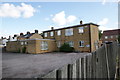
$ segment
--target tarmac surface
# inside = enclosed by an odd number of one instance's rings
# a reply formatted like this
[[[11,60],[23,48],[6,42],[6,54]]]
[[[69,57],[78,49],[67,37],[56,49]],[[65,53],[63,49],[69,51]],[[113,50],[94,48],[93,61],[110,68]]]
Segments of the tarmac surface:
[[[64,53],[52,52],[54,53],[49,53],[37,54],[33,54],[17,53],[3,53],[2,56],[2,77],[5,78],[31,78],[40,77],[38,76],[43,75],[48,73],[53,70],[57,68],[57,69],[62,67],[63,66],[69,63],[71,63],[77,59],[81,57],[85,57],[83,56],[90,54],[88,53]]]

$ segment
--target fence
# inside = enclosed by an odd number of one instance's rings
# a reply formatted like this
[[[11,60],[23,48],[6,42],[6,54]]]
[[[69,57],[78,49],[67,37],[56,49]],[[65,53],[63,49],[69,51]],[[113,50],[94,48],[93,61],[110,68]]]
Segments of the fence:
[[[116,69],[116,63],[117,55],[120,62],[120,47],[118,50],[118,46],[117,43],[113,43],[111,44],[106,44],[104,45],[96,51],[92,53],[91,54],[77,60],[71,64],[65,65],[64,67],[57,69],[56,69],[53,71],[42,77],[41,79],[49,79],[51,78],[55,80],[60,80],[64,79],[69,80],[74,80],[72,79],[77,80],[82,79],[86,80],[90,78],[94,78],[95,79],[100,78],[104,78],[109,80],[113,79],[111,80],[115,79]],[[120,73],[119,71],[117,75],[119,76],[119,72]]]

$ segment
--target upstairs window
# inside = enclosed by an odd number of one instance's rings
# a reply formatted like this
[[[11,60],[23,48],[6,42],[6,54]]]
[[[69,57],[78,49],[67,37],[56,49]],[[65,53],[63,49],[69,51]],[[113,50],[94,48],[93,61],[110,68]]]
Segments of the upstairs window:
[[[44,37],[47,37],[47,33],[44,33]]]
[[[80,33],[84,33],[84,27],[80,27],[78,28],[79,32]]]
[[[84,41],[79,41],[79,47],[84,47]]]
[[[118,38],[118,35],[116,35],[116,38]]]
[[[113,36],[110,37],[113,38]]]
[[[51,33],[50,31],[50,36],[53,36],[54,35],[53,30]]]
[[[24,45],[24,42],[21,42],[21,45]]]
[[[73,35],[73,29],[66,29],[65,32],[65,36],[69,36]]]
[[[61,35],[61,30],[58,30],[57,33],[58,36]]]
[[[108,36],[105,36],[105,39],[108,39]]]
[[[47,50],[48,48],[48,43],[46,41],[42,41],[41,44],[41,50]]]

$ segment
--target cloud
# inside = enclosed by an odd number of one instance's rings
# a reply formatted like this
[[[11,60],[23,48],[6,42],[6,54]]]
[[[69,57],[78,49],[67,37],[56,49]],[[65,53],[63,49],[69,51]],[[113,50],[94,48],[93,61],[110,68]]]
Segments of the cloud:
[[[104,19],[97,23],[100,25],[106,25],[108,23],[109,19],[108,18],[104,18]]]
[[[77,19],[76,16],[72,15],[71,15],[66,18],[65,12],[63,11],[60,12],[54,15],[52,19],[53,21],[54,22],[60,26],[61,25],[69,24],[72,23]]]
[[[46,21],[50,20],[48,19],[50,18],[45,18]]]
[[[103,0],[102,2],[103,6],[106,2],[106,0]]]
[[[41,8],[41,5],[38,5],[38,8]]]
[[[24,3],[20,3],[22,4],[19,6],[15,6],[14,4],[4,3],[6,4],[1,4],[0,7],[0,17],[8,17],[17,18],[21,17],[25,18],[29,18],[33,16],[35,11],[36,11],[32,6]]]
[[[100,25],[99,29],[102,30],[108,30],[109,28],[105,25],[108,23],[109,19],[107,18],[103,18],[102,20],[98,22],[98,25]]]

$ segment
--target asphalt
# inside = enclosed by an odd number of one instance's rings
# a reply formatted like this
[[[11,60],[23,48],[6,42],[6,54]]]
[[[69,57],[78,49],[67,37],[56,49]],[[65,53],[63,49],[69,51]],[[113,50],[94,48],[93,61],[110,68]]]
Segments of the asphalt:
[[[38,54],[34,55],[36,54],[32,54],[16,53],[3,53],[2,56],[2,77],[5,78],[33,78],[41,76],[39,75],[44,75],[57,68],[60,68],[65,65],[69,63],[71,63],[75,61],[77,59],[81,57],[83,57],[88,54],[90,53],[61,53],[55,52],[53,53],[48,53]]]

